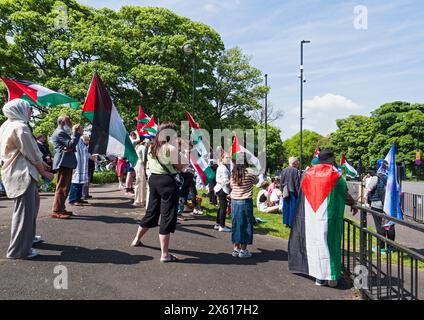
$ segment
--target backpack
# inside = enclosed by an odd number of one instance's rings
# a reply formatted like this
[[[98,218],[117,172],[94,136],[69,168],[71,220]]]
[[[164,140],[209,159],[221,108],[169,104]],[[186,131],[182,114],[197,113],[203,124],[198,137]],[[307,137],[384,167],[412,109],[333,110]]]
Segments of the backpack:
[[[372,202],[375,201],[380,201],[384,204],[385,195],[385,191],[387,182],[387,176],[381,173],[377,175],[378,181],[376,186],[372,191],[369,198]]]

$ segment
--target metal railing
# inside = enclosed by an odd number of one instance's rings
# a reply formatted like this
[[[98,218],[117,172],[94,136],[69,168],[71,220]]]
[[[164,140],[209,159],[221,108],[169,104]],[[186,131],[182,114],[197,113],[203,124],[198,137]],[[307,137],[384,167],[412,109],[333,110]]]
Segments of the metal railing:
[[[406,217],[420,223],[424,223],[424,195],[415,194],[409,193],[404,192],[401,198],[401,204],[402,210],[405,216]]]
[[[345,217],[343,227],[342,256],[342,265],[344,272],[348,274],[354,282],[356,288],[358,288],[363,296],[375,300],[417,300],[423,297],[423,293],[424,271],[418,270],[424,267],[424,256],[414,250],[392,241],[374,232],[367,227],[367,214],[375,215],[397,223],[420,232],[424,233],[424,227],[419,225],[413,224],[393,218],[362,206],[356,206],[360,211],[360,224]]]
[[[405,217],[416,222],[420,223],[424,223],[424,195],[414,194],[412,193],[402,192],[401,197],[401,207]],[[348,185],[350,194],[356,199],[360,199],[360,192],[361,182],[347,181]]]

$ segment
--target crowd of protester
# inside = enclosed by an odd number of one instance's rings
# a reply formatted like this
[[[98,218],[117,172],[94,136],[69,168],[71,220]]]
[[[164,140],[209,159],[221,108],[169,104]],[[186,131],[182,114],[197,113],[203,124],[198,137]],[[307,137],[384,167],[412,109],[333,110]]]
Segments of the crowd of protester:
[[[325,170],[333,174],[335,156],[330,150],[324,150],[318,156],[319,160],[314,169],[303,173],[298,170],[298,160],[294,157],[290,157],[286,168],[279,170],[279,175],[268,179],[253,171],[249,153],[240,152],[235,162],[229,153],[221,149],[217,160],[211,159],[209,164],[215,173],[215,178],[206,187],[189,160],[193,144],[177,137],[175,123],[165,122],[159,126],[156,136],[152,139],[140,137],[135,130],[129,135],[139,158],[134,166],[125,157],[117,157],[116,170],[119,189],[134,200],[132,206],[145,208],[145,214],[140,222],[131,245],[135,247],[142,246],[142,238],[150,229],[159,227],[159,241],[161,249],[161,263],[175,262],[180,259],[169,252],[171,236],[184,218],[183,214],[188,212],[195,216],[204,214],[201,206],[202,196],[198,195],[198,187],[207,188],[210,203],[216,207],[216,220],[213,228],[219,232],[231,233],[232,249],[231,256],[249,259],[252,255],[248,248],[253,242],[255,220],[254,213],[254,202],[259,212],[270,214],[281,214],[281,223],[292,230],[299,230],[304,222],[300,217],[299,208],[305,205],[305,194],[309,197],[306,183],[325,184],[329,178],[322,174]],[[2,164],[2,182],[8,197],[14,200],[10,243],[7,253],[8,259],[34,258],[38,253],[32,248],[43,239],[36,235],[36,220],[39,208],[38,182],[42,183],[40,189],[44,192],[56,174],[56,181],[51,217],[55,219],[71,219],[73,213],[67,210],[66,201],[72,206],[85,206],[90,198],[89,186],[102,155],[89,154],[90,137],[85,134],[80,124],[73,125],[70,117],[60,116],[57,120],[57,126],[50,139],[53,153],[48,143],[48,137],[41,135],[34,137],[29,125],[32,109],[27,101],[15,99],[5,104],[2,110],[7,120],[0,128],[0,153]],[[366,189],[369,195],[370,207],[382,213],[381,192],[387,183],[386,162],[380,161],[377,176],[368,178]],[[394,240],[394,225],[380,218],[375,221],[378,233]],[[316,277],[318,286],[326,281],[337,280],[324,275]],[[353,205],[354,201],[346,195],[345,204]],[[255,184],[261,188],[254,200]],[[227,225],[227,215],[231,215],[231,225]],[[342,190],[341,195],[347,194],[347,190]],[[317,233],[317,238],[326,236]],[[318,171],[321,165],[322,172]]]

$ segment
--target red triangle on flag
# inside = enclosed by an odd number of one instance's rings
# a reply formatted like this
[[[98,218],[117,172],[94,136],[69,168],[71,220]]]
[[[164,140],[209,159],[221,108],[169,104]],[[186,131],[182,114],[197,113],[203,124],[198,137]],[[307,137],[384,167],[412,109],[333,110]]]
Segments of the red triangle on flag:
[[[34,89],[23,83],[19,81],[6,78],[0,77],[1,80],[6,84],[9,96],[9,101],[10,101],[16,98],[20,98],[24,95],[25,95],[37,104],[37,90]]]
[[[326,164],[319,164],[313,166],[305,172],[304,177],[302,181],[301,188],[306,198],[314,211],[316,212],[331,192],[340,176],[340,173],[334,169],[332,165]]]
[[[238,138],[237,139],[237,135],[235,135],[234,138],[232,146],[232,149],[231,156],[234,161],[236,153],[240,151],[241,150]]]
[[[194,120],[190,114],[190,113],[186,111],[186,114],[189,122],[190,128],[196,129],[200,129],[201,128],[199,124],[196,122]]]

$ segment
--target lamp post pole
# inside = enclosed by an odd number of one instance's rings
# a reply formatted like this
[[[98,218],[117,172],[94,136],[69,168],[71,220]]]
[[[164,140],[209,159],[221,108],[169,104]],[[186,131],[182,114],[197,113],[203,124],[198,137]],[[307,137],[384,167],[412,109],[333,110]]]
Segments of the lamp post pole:
[[[194,118],[195,106],[195,82],[196,62],[196,57],[195,50],[193,47],[190,43],[185,43],[182,48],[184,53],[184,54],[193,56],[192,57],[192,115]]]
[[[265,94],[264,115],[265,129],[265,153],[267,149],[268,125],[268,110],[267,99],[267,95],[268,91],[266,91]],[[265,74],[265,85],[267,88],[267,84],[268,74]],[[265,164],[265,173],[267,172],[267,168]]]
[[[192,113],[193,117],[195,116],[194,111],[195,113],[195,81],[196,63],[196,58],[194,50],[193,49],[192,64],[193,62],[192,71]]]
[[[302,163],[303,143],[302,135],[303,131],[303,87],[304,79],[303,70],[304,72],[303,65],[303,45],[307,43],[311,43],[309,42],[311,41],[303,40],[301,42],[301,46],[300,67],[300,152],[299,169],[301,172],[302,168]]]

